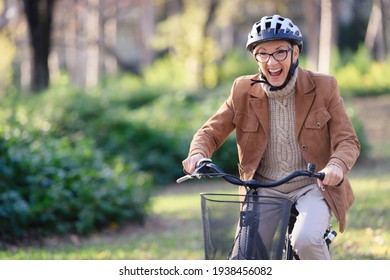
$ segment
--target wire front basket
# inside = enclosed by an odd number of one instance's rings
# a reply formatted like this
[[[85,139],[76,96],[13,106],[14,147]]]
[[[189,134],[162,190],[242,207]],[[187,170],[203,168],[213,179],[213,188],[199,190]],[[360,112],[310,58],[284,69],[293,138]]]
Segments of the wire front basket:
[[[242,260],[271,259],[282,259],[284,251],[286,234],[292,203],[292,201],[284,198],[267,196],[251,195],[225,194],[211,193],[201,193],[201,200],[205,255],[205,260],[232,259]]]

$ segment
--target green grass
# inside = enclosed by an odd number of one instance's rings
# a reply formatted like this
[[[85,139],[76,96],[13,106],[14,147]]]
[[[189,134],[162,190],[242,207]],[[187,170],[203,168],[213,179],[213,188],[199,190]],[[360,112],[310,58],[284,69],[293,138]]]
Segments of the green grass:
[[[347,231],[343,234],[339,234],[331,248],[333,258],[338,259],[390,259],[390,174],[387,172],[380,174],[376,174],[376,176],[359,175],[353,176],[351,182],[354,188],[356,200],[348,215],[348,224]]]
[[[151,214],[145,225],[130,225],[122,229],[98,233],[88,237],[82,237],[54,238],[47,240],[45,246],[16,247],[0,251],[0,259],[37,259],[41,260],[56,259],[142,259],[167,260],[190,259],[204,259],[199,192],[209,191],[222,192],[220,191],[235,192],[234,188],[220,182],[209,184],[205,184],[198,181],[170,187],[162,193],[154,197]],[[339,234],[331,246],[331,254],[333,259],[390,259],[390,195],[390,173],[376,171],[374,175],[368,175],[358,170],[351,177],[356,196],[356,200],[348,215],[348,226],[345,233]],[[336,221],[332,222],[337,231]]]

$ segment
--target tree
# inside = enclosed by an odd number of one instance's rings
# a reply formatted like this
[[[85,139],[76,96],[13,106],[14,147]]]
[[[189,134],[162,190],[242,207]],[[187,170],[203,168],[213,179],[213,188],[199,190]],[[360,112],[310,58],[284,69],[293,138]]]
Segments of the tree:
[[[320,21],[318,20],[320,16],[320,10],[317,1],[305,0],[303,4],[305,21],[307,22],[306,26],[307,30],[306,31],[308,36],[306,36],[304,44],[304,49],[307,49],[308,68],[313,70],[317,70],[318,66],[319,44],[318,36],[315,35],[319,33],[320,27],[319,25]]]
[[[372,8],[367,28],[365,39],[365,45],[369,53],[376,56],[378,60],[384,60],[386,55],[385,54],[385,44],[384,35],[383,20],[384,4],[388,4],[388,1],[383,1],[383,4],[381,0],[373,0],[372,4]],[[374,53],[374,49],[376,46],[376,52]]]
[[[321,8],[320,37],[319,50],[319,54],[318,71],[325,73],[329,73],[330,66],[330,62],[332,43],[332,0],[321,0]]]
[[[9,6],[8,1],[6,1],[3,3],[0,2],[0,8],[2,8],[2,11],[0,15],[0,30],[4,28],[8,23],[9,22],[9,18],[7,17],[8,7]]]
[[[383,8],[384,26],[384,30],[386,42],[386,47],[387,45],[386,52],[386,56],[389,56],[390,48],[390,0],[383,0]]]
[[[184,1],[181,10],[161,21],[157,26],[157,33],[153,40],[155,48],[159,51],[168,51],[171,56],[182,64],[186,87],[194,89],[201,88],[207,84],[205,77],[210,78],[214,74],[210,70],[206,76],[206,67],[212,68],[211,65],[215,64],[219,55],[218,48],[216,41],[210,33],[214,23],[219,3],[217,0],[199,0],[195,1]]]
[[[55,0],[23,0],[24,5],[24,9],[27,19],[29,29],[31,53],[32,57],[32,70],[31,89],[36,92],[48,88],[49,84],[49,75],[48,58],[51,46],[50,41],[53,8]]]

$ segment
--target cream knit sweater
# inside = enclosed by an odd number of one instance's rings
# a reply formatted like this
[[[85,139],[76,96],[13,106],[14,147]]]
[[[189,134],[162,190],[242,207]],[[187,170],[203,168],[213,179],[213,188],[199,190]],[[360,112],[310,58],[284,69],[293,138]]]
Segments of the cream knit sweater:
[[[306,169],[306,163],[300,150],[297,141],[295,125],[295,87],[298,71],[295,71],[294,75],[283,90],[270,91],[270,86],[263,83],[262,85],[268,97],[269,113],[269,132],[270,138],[266,150],[256,173],[255,178],[265,182],[277,180],[297,170]],[[315,182],[315,178],[299,177],[283,185],[275,188],[275,189],[284,193],[290,192]]]

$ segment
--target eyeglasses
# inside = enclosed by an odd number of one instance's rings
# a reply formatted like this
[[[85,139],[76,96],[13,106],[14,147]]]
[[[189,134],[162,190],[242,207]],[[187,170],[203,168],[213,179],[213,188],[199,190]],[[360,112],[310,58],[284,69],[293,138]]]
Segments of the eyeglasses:
[[[289,51],[292,51],[292,49],[287,49],[289,50],[278,50],[270,54],[271,53],[264,53],[266,52],[259,53],[255,53],[254,56],[256,60],[257,61],[261,63],[267,63],[269,60],[271,56],[277,61],[282,61],[286,59]]]

